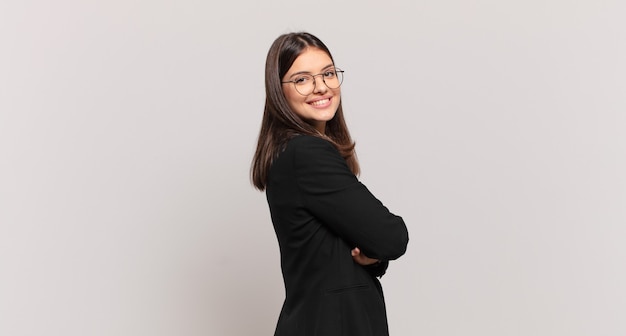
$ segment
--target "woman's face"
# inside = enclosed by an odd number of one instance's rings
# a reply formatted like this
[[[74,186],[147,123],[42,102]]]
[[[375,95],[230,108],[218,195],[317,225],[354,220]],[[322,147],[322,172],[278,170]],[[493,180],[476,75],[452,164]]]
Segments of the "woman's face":
[[[330,89],[323,81],[323,74],[334,69],[334,65],[331,59],[327,53],[317,48],[307,48],[299,55],[282,79],[283,82],[290,81],[302,81],[301,75],[313,75],[314,84],[314,89],[308,95],[303,95],[298,91],[293,83],[283,83],[283,90],[286,98],[292,110],[305,121],[313,126],[323,134],[325,130],[326,122],[332,119],[336,112],[340,102],[340,88]],[[299,86],[301,92],[308,93]]]

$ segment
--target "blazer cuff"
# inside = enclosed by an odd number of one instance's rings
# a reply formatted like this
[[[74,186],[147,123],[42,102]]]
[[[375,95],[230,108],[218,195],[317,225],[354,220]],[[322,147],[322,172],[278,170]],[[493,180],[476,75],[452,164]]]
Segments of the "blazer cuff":
[[[389,264],[389,261],[381,261],[371,265],[363,266],[370,275],[374,277],[381,277],[385,274]]]

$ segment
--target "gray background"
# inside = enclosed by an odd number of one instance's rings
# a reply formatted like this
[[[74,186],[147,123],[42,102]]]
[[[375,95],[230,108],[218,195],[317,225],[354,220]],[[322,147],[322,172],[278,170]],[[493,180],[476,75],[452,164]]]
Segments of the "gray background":
[[[264,195],[252,189],[247,175],[260,124],[264,99],[263,72],[266,52],[277,35],[294,30],[308,30],[325,41],[346,73],[343,89],[344,106],[363,169],[361,180],[394,212],[403,216],[412,235],[408,251],[383,278],[392,335],[626,335],[626,175],[626,65],[626,11],[622,1],[325,1],[14,1],[0,2],[0,335],[153,335],[272,335],[283,297],[278,250]]]

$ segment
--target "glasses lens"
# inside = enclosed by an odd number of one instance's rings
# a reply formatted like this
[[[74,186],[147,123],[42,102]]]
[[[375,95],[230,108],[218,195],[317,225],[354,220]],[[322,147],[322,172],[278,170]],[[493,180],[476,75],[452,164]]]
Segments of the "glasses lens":
[[[308,75],[301,75],[295,78],[294,78],[293,82],[296,89],[299,93],[303,95],[307,95],[309,94],[314,90],[315,80],[312,76]]]
[[[324,81],[329,88],[334,89],[338,88],[342,83],[343,79],[343,73],[341,70],[337,69],[333,69],[328,71],[324,73]]]

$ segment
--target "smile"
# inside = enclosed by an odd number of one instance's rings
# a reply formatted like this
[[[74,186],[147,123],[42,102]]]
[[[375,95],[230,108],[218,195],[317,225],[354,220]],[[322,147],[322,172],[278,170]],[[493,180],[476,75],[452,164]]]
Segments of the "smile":
[[[308,103],[314,107],[326,107],[330,105],[330,98],[326,98],[324,99],[322,99]]]

